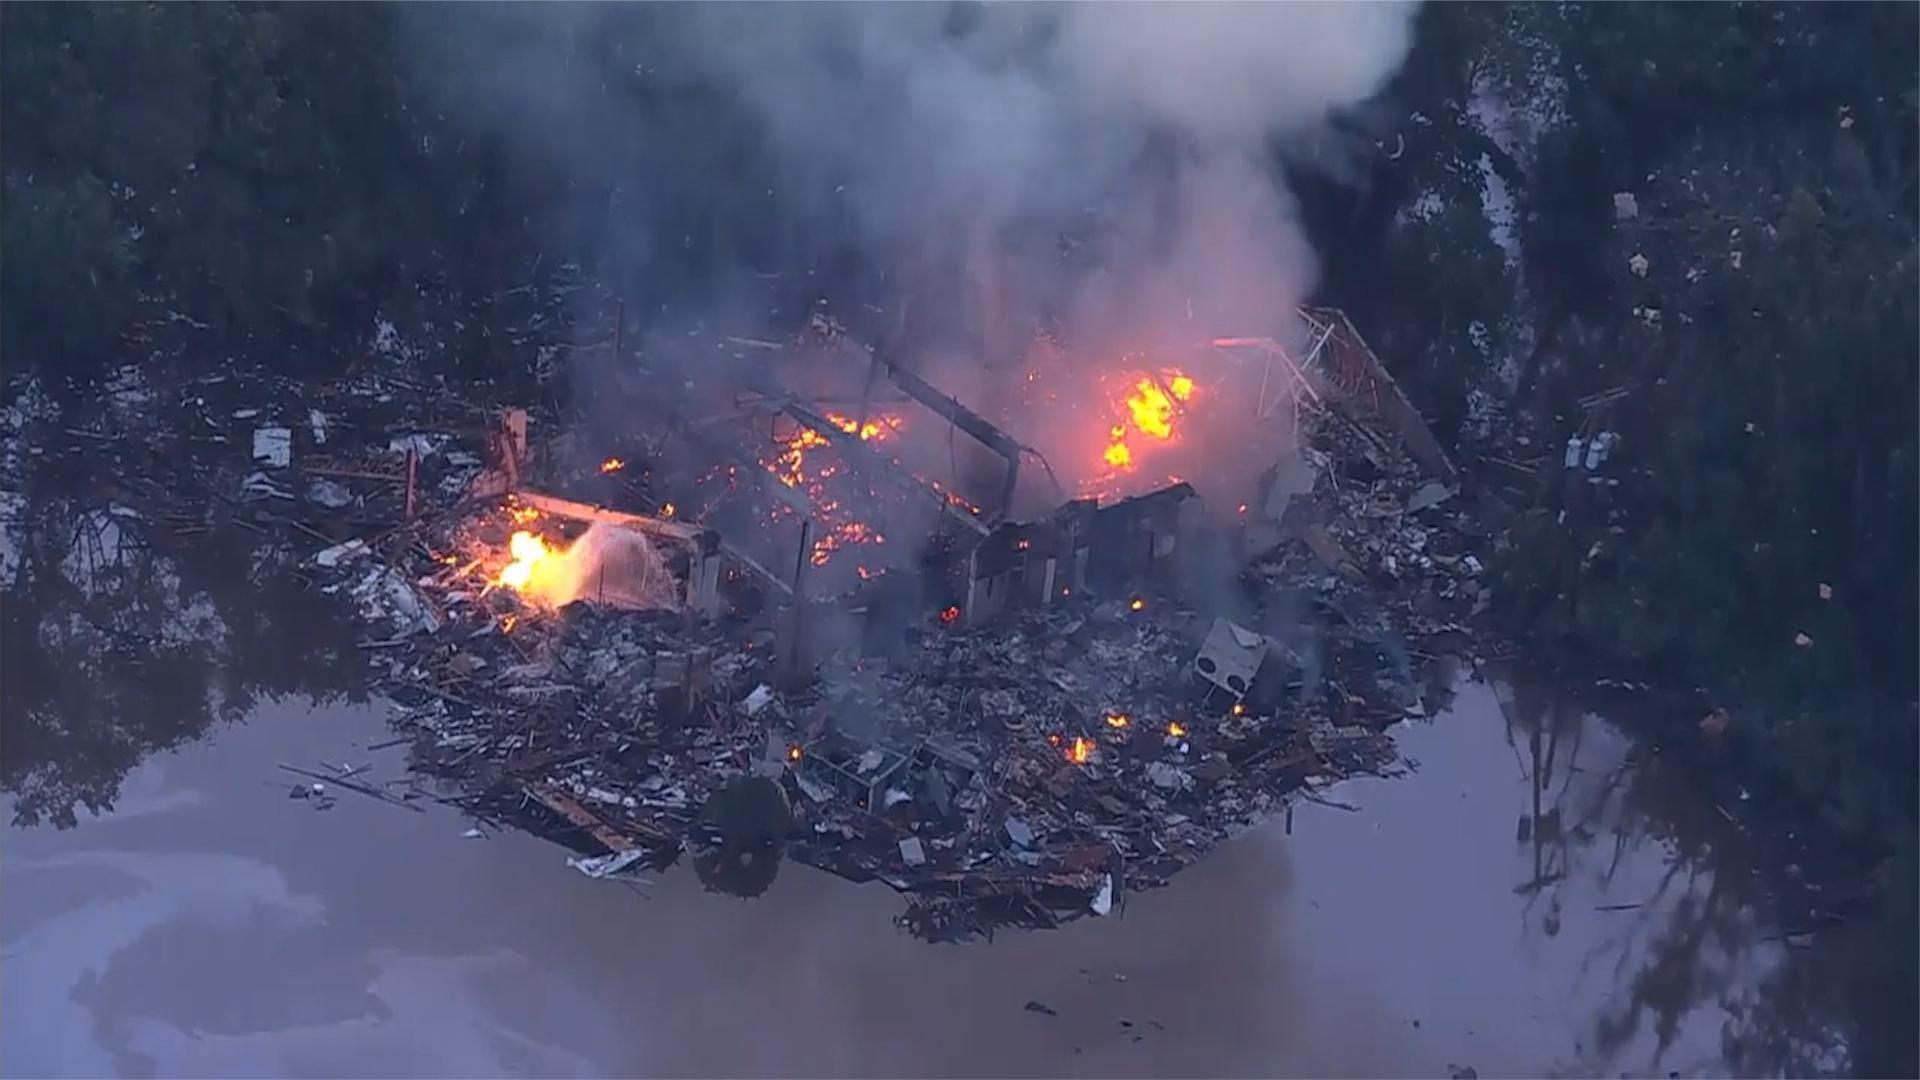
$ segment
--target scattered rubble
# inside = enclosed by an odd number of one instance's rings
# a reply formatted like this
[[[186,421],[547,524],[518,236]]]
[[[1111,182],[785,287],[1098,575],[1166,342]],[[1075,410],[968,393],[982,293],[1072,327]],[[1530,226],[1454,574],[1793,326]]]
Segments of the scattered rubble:
[[[251,455],[194,479],[210,498],[195,518],[176,496],[147,510],[182,529],[204,528],[218,514],[251,528],[285,524],[313,545],[305,569],[315,587],[351,600],[366,627],[361,651],[411,741],[415,768],[450,783],[470,811],[537,831],[579,851],[568,864],[593,878],[622,876],[726,848],[701,815],[717,794],[746,777],[780,793],[784,855],[857,881],[882,879],[907,898],[901,923],[921,938],[950,940],[1107,914],[1319,783],[1396,769],[1388,725],[1425,711],[1424,662],[1475,651],[1466,620],[1483,605],[1484,535],[1474,525],[1451,466],[1373,360],[1349,357],[1347,381],[1370,388],[1371,412],[1350,414],[1314,395],[1296,415],[1304,447],[1229,526],[1201,526],[1197,493],[1183,483],[1107,506],[1077,499],[1042,521],[1013,522],[933,486],[935,511],[953,535],[926,597],[893,600],[884,574],[845,593],[810,595],[803,586],[813,548],[804,529],[791,575],[676,489],[657,440],[588,454],[524,409],[484,410],[385,379],[336,390],[322,408],[286,388],[275,407],[254,406]],[[675,588],[619,601],[621,581],[585,582],[557,608],[502,582],[515,534],[535,523],[554,545],[600,527],[643,536]],[[1227,529],[1240,563],[1230,617],[1183,600],[1182,562],[1200,528]],[[1009,490],[1025,449],[907,372],[889,372],[910,394],[1006,459]],[[820,445],[866,438],[836,421],[819,419]],[[420,808],[341,776],[326,783]],[[785,413],[822,417],[789,397]]]

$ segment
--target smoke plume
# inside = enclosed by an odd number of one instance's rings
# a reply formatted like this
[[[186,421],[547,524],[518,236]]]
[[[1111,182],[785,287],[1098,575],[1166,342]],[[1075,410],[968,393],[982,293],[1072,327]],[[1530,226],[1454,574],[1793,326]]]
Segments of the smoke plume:
[[[966,310],[976,341],[1000,356],[1024,350],[1035,317],[1052,316],[1076,347],[1106,337],[1144,348],[1188,343],[1192,324],[1211,334],[1271,333],[1313,281],[1314,262],[1277,175],[1277,148],[1375,92],[1396,67],[1409,44],[1411,5],[1401,3],[1165,3],[1060,5],[832,4],[703,4],[677,10],[671,35],[685,64],[734,88],[760,118],[786,167],[830,179],[865,241],[907,271],[909,290],[947,289],[937,304]],[[1056,241],[1073,236],[1090,250],[1063,260]],[[916,261],[930,280],[911,281]]]
[[[550,159],[554,170],[608,195],[581,215],[618,261],[642,267],[676,246],[698,245],[701,222],[723,214],[764,223],[731,247],[754,271],[787,258],[783,271],[831,292],[828,257],[851,246],[884,283],[862,334],[1034,444],[1072,481],[1096,467],[1112,409],[1088,378],[1126,367],[1120,357],[1147,355],[1191,371],[1204,341],[1218,335],[1298,339],[1294,308],[1312,290],[1316,264],[1278,167],[1286,151],[1380,89],[1410,45],[1412,3],[1218,3],[1199,0],[1118,4],[758,3],[463,8],[457,21],[426,8],[422,50],[446,72],[452,101]],[[718,95],[741,121],[724,134],[672,119],[674,99]],[[1214,353],[1198,379],[1207,393],[1253,397],[1257,380]],[[694,207],[686,224],[628,227],[611,208],[645,201]],[[730,317],[776,305],[716,287],[708,313]],[[654,111],[622,115],[608,80],[636,80]],[[1271,447],[1243,455],[1272,462]],[[1219,453],[1197,446],[1212,469]]]

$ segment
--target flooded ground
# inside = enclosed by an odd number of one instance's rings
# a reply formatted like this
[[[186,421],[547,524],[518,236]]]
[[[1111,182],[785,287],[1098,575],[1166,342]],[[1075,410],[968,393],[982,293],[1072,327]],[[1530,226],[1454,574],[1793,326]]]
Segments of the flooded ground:
[[[1163,889],[1130,897],[1117,916],[960,947],[923,945],[891,927],[897,897],[790,864],[759,900],[710,894],[678,867],[640,894],[568,869],[563,850],[516,833],[465,838],[469,823],[450,808],[416,814],[344,791],[330,811],[293,798],[277,763],[372,762],[375,777],[398,776],[403,750],[365,750],[388,735],[378,706],[263,702],[243,720],[133,768],[112,812],[68,830],[11,827],[1,852],[0,1070],[9,1075],[979,1074],[1430,1075],[1469,1065],[1482,1074],[1713,1074],[1756,1065],[1741,1049],[1757,1018],[1777,1012],[1788,948],[1757,918],[1730,843],[1623,736],[1592,716],[1523,722],[1540,704],[1464,682],[1449,713],[1396,731],[1414,776],[1349,782],[1213,854]]]

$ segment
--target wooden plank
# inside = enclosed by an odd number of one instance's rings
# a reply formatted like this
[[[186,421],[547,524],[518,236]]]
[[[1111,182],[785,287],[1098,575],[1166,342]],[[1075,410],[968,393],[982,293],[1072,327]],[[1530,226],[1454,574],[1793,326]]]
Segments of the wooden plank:
[[[522,787],[525,793],[578,827],[586,831],[611,851],[618,853],[636,849],[640,846],[631,839],[614,830],[601,819],[568,795],[545,784],[527,784]]]
[[[617,525],[697,545],[709,530],[683,522],[615,510],[541,493],[524,490],[516,493],[517,499],[524,504],[549,514],[574,520]]]

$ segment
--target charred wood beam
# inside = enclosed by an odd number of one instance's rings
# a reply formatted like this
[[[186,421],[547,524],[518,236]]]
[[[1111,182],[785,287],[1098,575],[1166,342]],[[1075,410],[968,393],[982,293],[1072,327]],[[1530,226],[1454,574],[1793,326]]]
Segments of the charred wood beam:
[[[709,552],[718,546],[718,535],[711,530],[683,522],[614,510],[559,497],[524,490],[517,493],[519,501],[544,513],[575,520],[616,525],[694,546]]]
[[[993,515],[996,520],[1009,511],[1025,446],[955,399],[936,388],[913,372],[875,351],[872,357],[873,368],[883,370],[896,385],[914,399],[1005,459],[1008,467],[1006,479]]]

